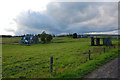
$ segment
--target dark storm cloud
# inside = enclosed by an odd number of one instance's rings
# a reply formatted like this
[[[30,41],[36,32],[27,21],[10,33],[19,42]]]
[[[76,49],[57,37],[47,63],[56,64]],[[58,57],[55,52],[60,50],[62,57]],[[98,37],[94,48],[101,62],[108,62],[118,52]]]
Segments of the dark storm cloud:
[[[34,33],[35,32],[37,31],[35,30],[41,29],[39,30],[44,30],[51,31],[58,30],[56,28],[58,27],[55,27],[57,23],[55,23],[57,22],[53,20],[55,19],[51,19],[53,18],[44,14],[42,14],[38,12],[33,12],[29,11],[27,12],[22,12],[17,18],[16,20],[15,18],[16,23],[18,24],[18,28],[24,30],[28,30]]]
[[[23,12],[18,16],[16,17],[15,22],[17,23],[18,27],[17,34],[24,33],[40,33],[44,30],[48,32],[49,33],[59,34],[62,33],[71,33],[75,32],[80,33],[97,32],[113,30],[118,28],[117,25],[117,3],[102,3],[82,2],[60,2],[58,3],[49,3],[45,12],[43,13],[32,11]]]

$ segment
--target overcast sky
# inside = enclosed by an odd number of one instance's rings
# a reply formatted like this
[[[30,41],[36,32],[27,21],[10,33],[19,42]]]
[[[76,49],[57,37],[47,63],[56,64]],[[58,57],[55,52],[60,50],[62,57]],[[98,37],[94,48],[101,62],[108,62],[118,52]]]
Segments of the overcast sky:
[[[117,33],[118,27],[118,0],[98,0],[99,2],[94,1],[96,0],[84,0],[84,2],[83,2],[76,0],[70,0],[69,2],[64,0],[64,2],[59,0],[51,0],[53,1],[47,0],[7,0],[3,0],[1,1],[0,2],[0,26],[0,34],[18,35],[29,33],[37,34],[43,32],[41,31],[45,31],[48,33],[54,34],[58,34],[75,33],[73,32],[80,33],[102,33],[100,32],[107,33]]]

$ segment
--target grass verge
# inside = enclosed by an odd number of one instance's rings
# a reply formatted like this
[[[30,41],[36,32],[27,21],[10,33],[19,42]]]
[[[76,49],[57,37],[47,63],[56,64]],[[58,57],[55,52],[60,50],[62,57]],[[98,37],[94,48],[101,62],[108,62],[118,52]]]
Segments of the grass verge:
[[[71,70],[70,72],[70,70],[58,75],[58,76],[53,77],[55,78],[83,78],[89,73],[101,66],[113,59],[117,57],[119,55],[120,55],[118,52],[120,51],[116,50],[118,49],[114,50],[113,51],[108,53],[102,54],[97,58],[93,60],[91,60],[81,65],[74,70]],[[52,77],[54,76],[50,76]]]

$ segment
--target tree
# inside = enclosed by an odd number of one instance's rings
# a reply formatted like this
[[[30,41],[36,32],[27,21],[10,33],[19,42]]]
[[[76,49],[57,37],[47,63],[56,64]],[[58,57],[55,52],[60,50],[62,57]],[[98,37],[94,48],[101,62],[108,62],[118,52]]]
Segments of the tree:
[[[73,38],[77,38],[77,33],[73,33]]]
[[[53,36],[54,37],[55,37],[54,33]]]
[[[46,40],[46,42],[50,42],[52,39],[52,35],[47,35]]]
[[[46,41],[46,35],[47,35],[44,30],[41,35],[41,40],[44,44]]]
[[[71,37],[72,39],[73,35],[74,34],[69,34],[71,33],[67,34],[67,37]]]
[[[41,37],[41,34],[38,34],[38,37]]]
[[[53,39],[52,36],[53,35],[47,34],[46,33],[44,30],[41,35],[41,41],[44,43],[49,42]]]

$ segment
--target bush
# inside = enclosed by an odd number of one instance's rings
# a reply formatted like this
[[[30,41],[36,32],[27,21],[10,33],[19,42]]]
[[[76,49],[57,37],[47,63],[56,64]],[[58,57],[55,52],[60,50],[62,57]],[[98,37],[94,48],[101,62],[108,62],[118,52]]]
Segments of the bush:
[[[51,35],[47,35],[46,40],[46,42],[50,42],[52,40],[52,36]]]
[[[41,40],[43,43],[50,42],[52,39],[52,35],[44,33],[46,32],[44,30],[41,35]]]
[[[54,37],[55,37],[54,33],[53,36]]]
[[[44,44],[46,41],[46,35],[47,35],[44,30],[41,35],[41,40]]]
[[[73,36],[73,38],[77,38],[77,33],[74,33]]]

